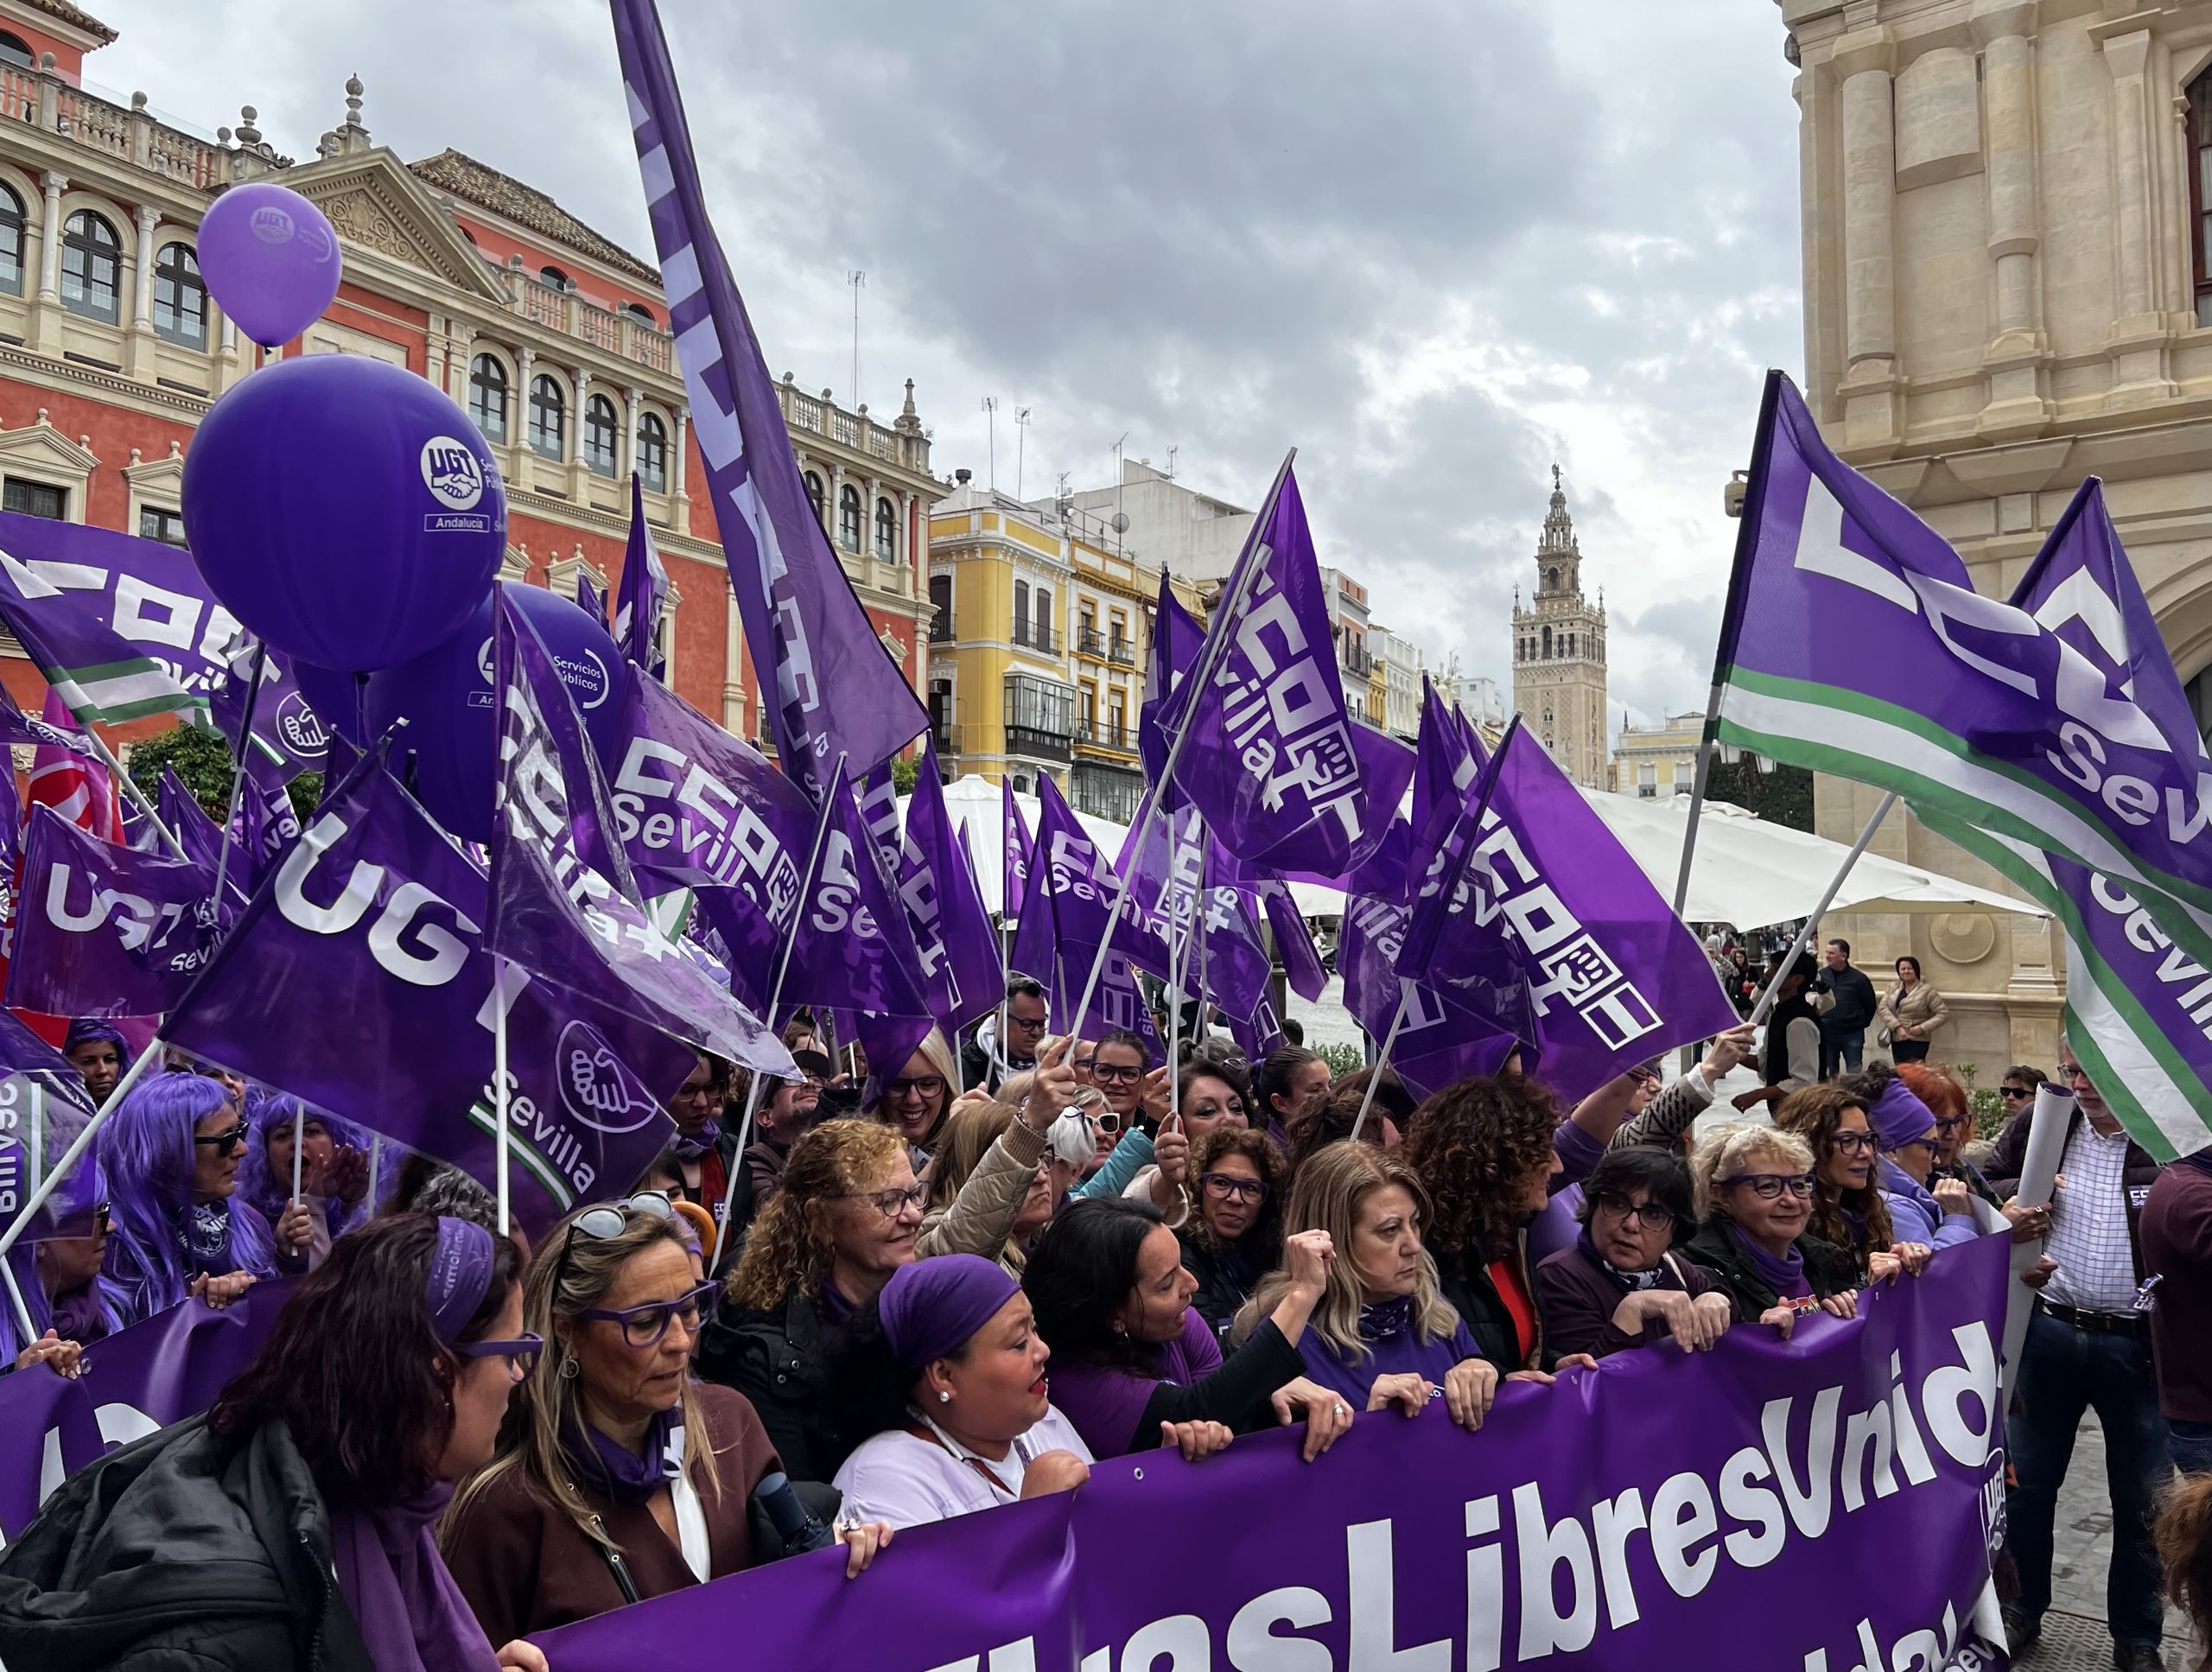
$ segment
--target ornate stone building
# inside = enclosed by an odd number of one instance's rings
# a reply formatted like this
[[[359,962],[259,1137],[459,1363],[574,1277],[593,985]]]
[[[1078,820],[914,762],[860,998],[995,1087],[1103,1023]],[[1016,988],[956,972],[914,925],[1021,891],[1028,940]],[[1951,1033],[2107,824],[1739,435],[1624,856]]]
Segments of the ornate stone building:
[[[141,92],[124,108],[84,90],[84,62],[116,33],[66,0],[0,0],[0,499],[6,507],[183,543],[180,480],[194,429],[216,397],[267,360],[306,352],[371,354],[430,378],[469,410],[498,455],[510,499],[505,572],[573,596],[580,574],[612,590],[626,544],[629,474],[636,469],[675,595],[665,621],[672,684],[695,705],[740,734],[757,734],[760,709],[714,521],[688,424],[685,396],[656,271],[520,181],[452,149],[410,165],[370,137],[359,81],[348,81],[343,118],[304,161],[281,156],[245,109],[237,127],[207,134],[154,112]],[[800,391],[786,374],[779,392],[810,494],[878,633],[920,689],[928,611],[917,567],[927,550],[930,447],[912,400],[889,425]],[[198,221],[216,194],[234,183],[272,177],[316,202],[340,235],[346,275],[335,303],[301,339],[266,355],[242,338],[205,289],[194,252]],[[35,712],[42,682],[9,644],[0,678]]]
[[[1779,0],[1787,54],[1798,65],[1807,395],[1832,444],[1953,542],[1984,593],[2007,594],[2080,481],[2095,474],[2201,721],[2212,708],[2212,0]],[[2054,1060],[2063,974],[2049,931],[2032,919],[1866,918],[1847,924],[1860,962],[1876,969],[1909,950],[1952,999],[1953,1036],[1941,1049],[1988,1067]],[[1973,861],[1897,813],[1875,841],[1891,856],[1989,881]],[[1815,792],[1819,832],[1848,842],[1872,811],[1874,791],[1823,778]]]
[[[1603,788],[1607,782],[1607,688],[1605,617],[1601,596],[1594,607],[1585,599],[1580,575],[1580,553],[1557,467],[1554,467],[1554,489],[1535,556],[1536,582],[1532,606],[1521,607],[1517,586],[1513,619],[1514,707],[1573,781],[1586,787]]]

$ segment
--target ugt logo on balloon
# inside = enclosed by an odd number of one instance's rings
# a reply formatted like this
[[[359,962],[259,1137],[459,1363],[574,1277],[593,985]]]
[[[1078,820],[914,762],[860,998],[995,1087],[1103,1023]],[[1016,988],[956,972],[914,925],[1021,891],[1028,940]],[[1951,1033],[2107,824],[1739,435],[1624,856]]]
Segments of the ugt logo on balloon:
[[[459,531],[482,532],[491,530],[490,516],[476,508],[483,496],[486,482],[484,471],[474,450],[459,439],[442,435],[425,442],[421,453],[421,474],[430,493],[444,510],[425,514],[425,532]]]

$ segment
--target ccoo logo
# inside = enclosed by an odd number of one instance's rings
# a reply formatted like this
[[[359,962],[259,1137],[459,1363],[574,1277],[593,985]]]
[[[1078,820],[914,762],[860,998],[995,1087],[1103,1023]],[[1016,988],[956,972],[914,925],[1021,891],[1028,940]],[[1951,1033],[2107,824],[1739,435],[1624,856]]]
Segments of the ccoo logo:
[[[421,471],[427,487],[440,504],[453,511],[466,511],[476,505],[484,493],[485,475],[474,451],[460,440],[441,435],[425,442],[421,453]]]

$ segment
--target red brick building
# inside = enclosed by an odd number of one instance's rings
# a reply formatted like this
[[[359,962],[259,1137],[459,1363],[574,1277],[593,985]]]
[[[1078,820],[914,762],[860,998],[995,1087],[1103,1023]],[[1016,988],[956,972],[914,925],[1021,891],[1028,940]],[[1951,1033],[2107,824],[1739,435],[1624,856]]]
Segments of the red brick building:
[[[207,135],[151,111],[142,92],[125,107],[84,90],[85,60],[117,33],[67,0],[0,0],[0,499],[7,507],[181,542],[180,479],[194,428],[213,399],[269,358],[324,351],[374,355],[432,379],[470,411],[499,458],[509,498],[506,573],[573,596],[580,572],[613,594],[626,538],[629,474],[636,468],[675,596],[665,621],[671,683],[695,705],[741,735],[758,735],[760,712],[709,501],[690,490],[703,482],[655,269],[564,212],[551,196],[452,149],[410,164],[374,142],[363,122],[361,84],[348,80],[342,119],[302,162],[280,156],[245,108],[237,126]],[[788,373],[779,387],[810,493],[883,641],[920,690],[930,611],[916,565],[926,559],[928,507],[938,491],[909,381],[904,410],[889,425],[800,391]],[[230,184],[273,178],[315,201],[341,236],[347,277],[326,317],[272,356],[242,339],[200,283],[193,245],[200,213]],[[42,683],[19,655],[0,658],[0,679],[35,710]]]

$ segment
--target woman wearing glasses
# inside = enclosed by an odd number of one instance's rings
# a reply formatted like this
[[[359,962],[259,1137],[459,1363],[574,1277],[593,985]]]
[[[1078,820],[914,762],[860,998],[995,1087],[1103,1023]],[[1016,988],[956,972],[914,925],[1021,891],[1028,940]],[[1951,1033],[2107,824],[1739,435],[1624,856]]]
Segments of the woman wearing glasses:
[[[1818,1309],[1842,1318],[1855,1315],[1857,1274],[1852,1256],[1808,1230],[1815,1184],[1813,1152],[1802,1137],[1771,1127],[1732,1125],[1713,1131],[1700,1141],[1692,1163],[1694,1195],[1704,1222],[1681,1251],[1710,1275],[1717,1289],[1731,1300],[1735,1320],[1768,1323],[1788,1338],[1798,1313]]]
[[[100,1281],[109,1230],[109,1207],[103,1202],[95,1210],[90,1236],[45,1238],[32,1243],[19,1243],[6,1257],[33,1324],[33,1337],[26,1343],[13,1305],[0,1306],[0,1363],[12,1363],[18,1370],[41,1363],[64,1376],[78,1375],[85,1348],[123,1327],[123,1314]]]
[[[1288,1174],[1281,1152],[1266,1135],[1236,1125],[1220,1125],[1194,1142],[1192,1163],[1197,1182],[1197,1205],[1189,1221],[1177,1231],[1183,1264],[1198,1286],[1192,1304],[1219,1340],[1226,1341],[1236,1317],[1263,1276],[1279,1264],[1282,1243],[1282,1198]]]
[[[292,1296],[254,1360],[222,1391],[211,1411],[118,1452],[70,1478],[0,1561],[0,1653],[11,1666],[191,1666],[207,1672],[418,1672],[498,1666],[546,1672],[543,1653],[524,1642],[493,1650],[440,1556],[433,1529],[452,1486],[490,1459],[512,1390],[533,1362],[539,1343],[523,1334],[517,1253],[510,1243],[466,1220],[395,1214],[345,1237]]]
[[[1122,1192],[1125,1196],[1151,1202],[1173,1226],[1185,1218],[1189,1206],[1183,1187],[1187,1171],[1190,1138],[1172,1119],[1167,1070],[1153,1066],[1149,1045],[1141,1033],[1120,1028],[1106,1033],[1091,1052],[1091,1082],[1103,1096],[1108,1111],[1118,1117],[1124,1148],[1144,1126],[1153,1128],[1151,1160],[1136,1173]]]
[[[166,1074],[143,1081],[128,1093],[99,1132],[95,1152],[109,1192],[112,1219],[104,1281],[109,1295],[127,1322],[137,1322],[190,1296],[220,1308],[240,1296],[259,1278],[276,1275],[276,1250],[270,1225],[259,1211],[235,1195],[248,1129],[220,1083],[193,1074]]]
[[[873,1121],[828,1121],[801,1137],[792,1148],[780,1190],[762,1207],[728,1283],[724,1304],[704,1331],[696,1357],[700,1376],[735,1389],[751,1401],[785,1469],[795,1480],[829,1480],[848,1449],[823,1421],[825,1362],[831,1340],[859,1306],[873,1297],[898,1269],[913,1261],[927,1188],[918,1182],[907,1147],[896,1129]]]
[[[1669,1336],[1686,1351],[1708,1351],[1733,1320],[1733,1305],[1704,1271],[1671,1251],[1692,1222],[1692,1195],[1688,1171],[1680,1160],[1662,1148],[1627,1148],[1608,1152],[1584,1184],[1578,1242],[1544,1258],[1537,1271],[1537,1289],[1548,1338],[1556,1350],[1601,1357],[1623,1350],[1644,1347]]]
[[[1940,1141],[1937,1116],[1895,1069],[1878,1066],[1848,1078],[1847,1088],[1866,1107],[1870,1125],[1883,1153],[1877,1177],[1897,1237],[1902,1242],[1940,1249],[1970,1241],[1981,1233],[1967,1185],[1957,1179],[1933,1177]]]
[[[935,1151],[958,1083],[958,1068],[943,1033],[933,1027],[909,1058],[899,1075],[881,1083],[881,1095],[866,1112],[868,1117],[896,1128],[914,1153],[915,1166],[920,1168]]]
[[[283,1094],[248,1091],[243,1103],[251,1128],[244,1148],[238,1196],[261,1213],[273,1228],[281,1264],[288,1275],[319,1266],[336,1237],[367,1219],[374,1211],[367,1200],[370,1137],[362,1128],[319,1110],[302,1111],[298,1100]],[[292,1195],[295,1137],[302,1137],[299,1198]]]
[[[490,1465],[461,1486],[442,1530],[446,1559],[487,1636],[500,1640],[532,1635],[830,1542],[830,1532],[796,1504],[771,1441],[749,1401],[730,1389],[692,1383],[689,1359],[719,1287],[702,1281],[691,1238],[665,1196],[654,1192],[579,1210],[550,1232],[524,1284],[524,1322],[546,1341],[543,1370],[526,1387]],[[750,1510],[755,1497],[796,1512],[798,1534],[787,1543],[767,1521],[756,1529]],[[848,1529],[849,1573],[871,1561],[884,1529]]]
[[[1897,1240],[1884,1193],[1878,1184],[1878,1144],[1860,1098],[1847,1086],[1832,1081],[1790,1092],[1775,1110],[1775,1125],[1803,1139],[1817,1160],[1808,1226],[1813,1235],[1841,1249],[1857,1263],[1859,1283],[1888,1279],[1902,1269],[1917,1276],[1932,1251],[1927,1243]]]
[[[1179,1242],[1147,1203],[1124,1201],[1077,1203],[1047,1228],[1022,1276],[1039,1333],[1054,1353],[1057,1402],[1096,1459],[1173,1446],[1192,1461],[1221,1451],[1236,1434],[1290,1422],[1305,1412],[1308,1461],[1350,1427],[1351,1411],[1342,1397],[1305,1378],[1297,1344],[1325,1292],[1332,1248],[1326,1232],[1313,1230],[1289,1240],[1284,1249],[1287,1277],[1271,1313],[1226,1359],[1205,1319],[1190,1306],[1197,1282],[1180,1263]]]

